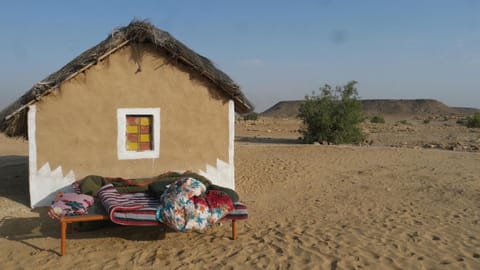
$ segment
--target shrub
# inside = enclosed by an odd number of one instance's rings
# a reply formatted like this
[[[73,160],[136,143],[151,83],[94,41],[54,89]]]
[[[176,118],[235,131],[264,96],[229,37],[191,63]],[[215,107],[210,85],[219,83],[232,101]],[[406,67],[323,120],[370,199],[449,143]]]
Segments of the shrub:
[[[398,122],[405,125],[408,124],[407,120],[402,120],[400,121]]]
[[[423,123],[426,124],[430,123],[431,119],[425,119],[424,118]]]
[[[467,121],[467,127],[472,128],[480,128],[480,113],[476,113],[472,116],[474,117],[469,117]]]
[[[256,121],[258,118],[258,113],[254,112],[250,112],[252,113],[249,113],[243,116],[243,118],[246,122],[246,120],[251,120]]]
[[[384,117],[382,116],[373,116],[370,120],[371,123],[385,123]]]
[[[362,111],[362,105],[358,98],[358,94],[355,85],[357,81],[352,81],[342,87],[336,86],[334,90],[330,85],[326,84],[320,88],[320,94],[316,96],[313,92],[311,96],[306,96],[305,101],[300,108],[298,117],[302,119],[303,123],[303,128],[299,131],[303,134],[302,141],[305,143],[312,143],[316,141],[324,141],[333,142],[337,144],[344,143],[355,143],[363,140],[363,135],[360,130],[359,125],[363,118]]]

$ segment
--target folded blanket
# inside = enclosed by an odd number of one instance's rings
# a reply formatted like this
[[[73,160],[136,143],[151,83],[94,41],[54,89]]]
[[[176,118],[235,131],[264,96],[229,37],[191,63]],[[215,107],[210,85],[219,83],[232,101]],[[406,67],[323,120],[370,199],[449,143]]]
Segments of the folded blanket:
[[[175,230],[182,231],[205,228],[208,224],[207,218],[210,214],[208,207],[197,207],[192,199],[195,196],[200,196],[206,191],[206,187],[199,181],[193,178],[182,178],[171,185],[162,195],[160,199],[161,207],[161,212],[159,215],[160,221]]]
[[[92,196],[82,194],[72,193],[58,193],[55,199],[52,203],[50,207],[50,211],[52,211],[56,217],[79,215],[83,215],[87,214],[87,208],[93,205],[94,199]]]
[[[163,193],[160,199],[160,206],[157,214],[158,220],[171,228],[178,231],[197,230],[202,230],[213,224],[224,217],[229,213],[234,210],[233,202],[227,194],[221,191],[213,190],[206,192],[206,186],[195,178],[187,177],[176,181]]]
[[[107,212],[111,221],[120,225],[139,226],[150,226],[159,225],[159,224],[155,217],[156,211],[160,204],[159,200],[151,196],[147,193],[119,193],[115,187],[111,184],[107,184],[98,191],[98,198]]]

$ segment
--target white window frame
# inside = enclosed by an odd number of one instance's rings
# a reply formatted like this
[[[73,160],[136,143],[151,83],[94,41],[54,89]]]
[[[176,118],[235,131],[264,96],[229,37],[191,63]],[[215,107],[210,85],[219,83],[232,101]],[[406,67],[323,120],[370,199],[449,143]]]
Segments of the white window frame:
[[[159,158],[160,154],[160,108],[118,108],[117,111],[117,155],[119,160],[144,159]],[[126,145],[126,121],[127,115],[139,115],[152,116],[153,118],[152,125],[153,141],[152,145],[153,149],[148,151],[131,151],[127,150]]]

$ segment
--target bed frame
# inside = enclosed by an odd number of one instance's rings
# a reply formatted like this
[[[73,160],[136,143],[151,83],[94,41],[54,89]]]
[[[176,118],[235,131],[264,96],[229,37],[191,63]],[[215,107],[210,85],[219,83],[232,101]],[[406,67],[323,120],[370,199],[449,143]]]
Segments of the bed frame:
[[[77,216],[64,216],[59,219],[61,231],[61,245],[60,252],[61,256],[66,255],[66,241],[67,231],[70,233],[73,233],[72,226],[73,223],[83,222],[98,221],[105,221],[110,220],[109,216],[102,208],[97,206],[93,206],[92,209],[89,209],[89,214]],[[232,240],[237,240],[237,233],[236,220],[234,219],[225,218],[221,221],[231,220],[231,225],[232,231],[231,236]],[[163,224],[159,223],[157,224],[160,226]]]

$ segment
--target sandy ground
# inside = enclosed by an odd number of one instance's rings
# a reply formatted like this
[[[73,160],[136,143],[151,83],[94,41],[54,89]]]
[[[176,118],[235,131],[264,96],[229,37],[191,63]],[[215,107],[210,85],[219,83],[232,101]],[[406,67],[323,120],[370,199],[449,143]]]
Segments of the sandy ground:
[[[59,256],[59,225],[47,217],[44,209],[31,210],[27,206],[27,184],[28,148],[25,142],[0,136],[0,269],[56,269],[60,268],[85,269],[480,269],[480,154],[475,152],[388,146],[401,132],[378,132],[372,146],[333,146],[296,144],[298,125],[291,121],[267,120],[254,125],[238,122],[235,155],[237,189],[243,201],[249,205],[250,216],[248,220],[239,224],[237,241],[230,240],[230,223],[212,227],[204,233],[177,233],[155,228],[108,226],[71,234],[67,242],[67,256]],[[472,141],[480,138],[479,133],[467,131]],[[416,137],[408,137],[411,141],[424,140],[415,130]],[[445,140],[428,136],[425,140]],[[381,140],[390,141],[383,146]]]

